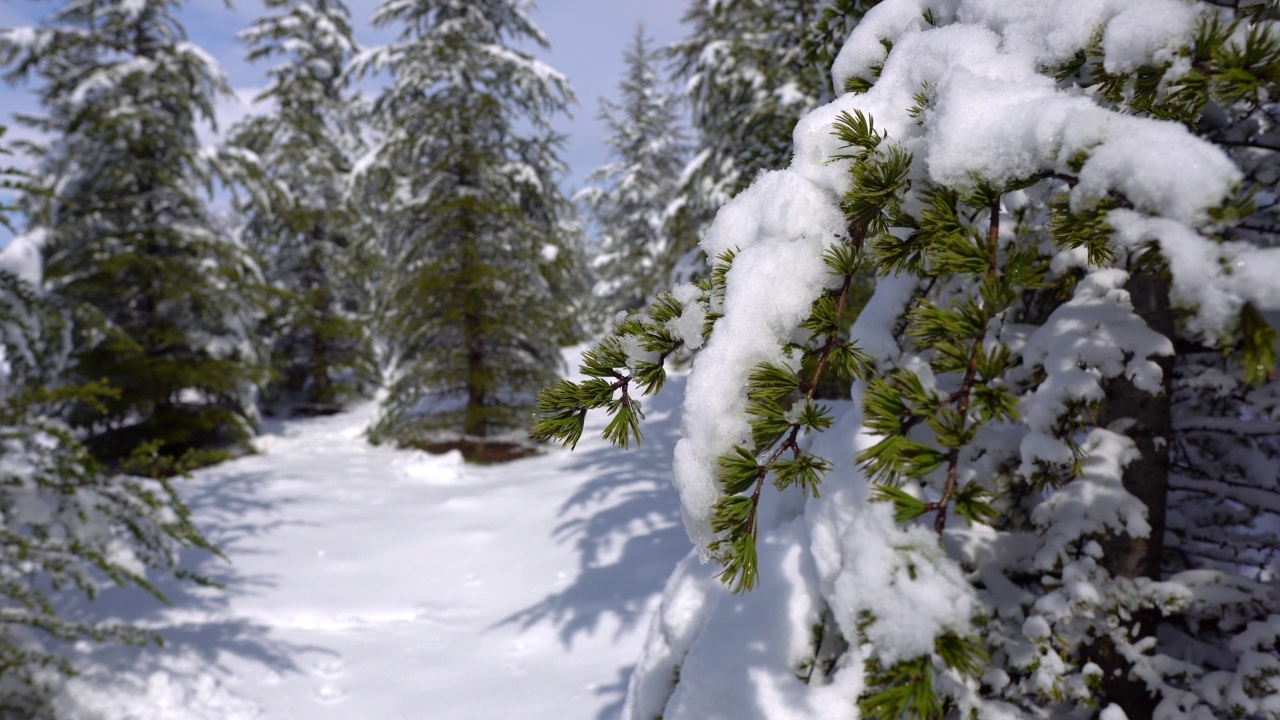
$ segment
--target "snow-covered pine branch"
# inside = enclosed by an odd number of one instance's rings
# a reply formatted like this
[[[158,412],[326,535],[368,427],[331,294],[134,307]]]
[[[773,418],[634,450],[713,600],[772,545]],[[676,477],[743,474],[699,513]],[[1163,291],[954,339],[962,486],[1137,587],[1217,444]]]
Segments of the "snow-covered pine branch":
[[[835,61],[833,76],[843,95],[799,121],[790,168],[762,176],[720,211],[701,244],[708,257],[728,252],[703,305],[711,323],[689,378],[674,477],[695,553],[722,565],[721,577],[749,594],[737,597],[694,562],[677,568],[633,682],[623,717],[680,720],[715,717],[982,718],[1177,718],[1280,717],[1274,511],[1280,448],[1265,427],[1279,423],[1272,285],[1280,260],[1267,230],[1272,178],[1265,135],[1280,64],[1280,31],[1266,18],[1167,0],[1065,4],[947,0],[889,0],[868,11]],[[572,440],[576,417],[596,406],[623,418],[629,385],[656,348],[623,341],[670,326],[672,311],[654,308],[586,358],[587,383],[562,385],[544,395],[547,434]],[[853,402],[816,404],[806,390],[832,335],[817,331],[849,322]],[[855,319],[844,317],[838,298],[845,277],[860,266],[875,270],[877,291]],[[789,483],[803,466],[820,480]],[[783,491],[760,493],[765,478]]]

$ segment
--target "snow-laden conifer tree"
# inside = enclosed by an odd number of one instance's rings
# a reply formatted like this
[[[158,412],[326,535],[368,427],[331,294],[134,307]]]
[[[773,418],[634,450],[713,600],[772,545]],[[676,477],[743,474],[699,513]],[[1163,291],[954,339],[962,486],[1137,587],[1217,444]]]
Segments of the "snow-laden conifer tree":
[[[66,382],[71,351],[70,317],[60,300],[41,292],[40,232],[13,237],[0,253],[0,718],[52,717],[46,704],[51,690],[72,665],[57,645],[62,641],[88,640],[147,643],[155,638],[143,629],[60,614],[52,601],[58,592],[82,593],[92,599],[104,585],[136,585],[158,595],[151,572],[174,573],[177,569],[177,551],[184,546],[210,547],[188,520],[187,510],[167,481],[107,475],[88,453],[64,419],[74,402],[99,402],[111,392],[101,384],[73,385]],[[0,189],[22,192],[29,189],[25,179],[0,167]],[[0,223],[9,226],[8,207],[0,208]]]
[[[393,83],[375,99],[373,114],[382,138],[361,167],[366,196],[376,199],[387,275],[381,305],[381,325],[395,373],[373,439],[407,443],[442,441],[485,442],[525,426],[538,388],[556,375],[560,344],[572,333],[571,293],[580,285],[581,240],[570,221],[571,208],[557,185],[563,166],[557,155],[560,142],[547,123],[551,114],[564,111],[573,96],[565,77],[514,44],[548,45],[531,18],[528,0],[388,0],[373,17],[376,26],[400,28],[397,41],[364,54],[354,67],[387,69]]]
[[[249,60],[281,58],[268,72],[270,82],[257,99],[270,105],[268,114],[252,117],[231,130],[232,153],[251,170],[247,182],[256,186],[243,203],[243,241],[262,258],[264,275],[272,287],[271,308],[264,331],[272,340],[273,381],[268,385],[267,403],[306,412],[328,412],[371,388],[378,381],[363,287],[366,281],[369,223],[360,217],[347,191],[352,162],[363,151],[358,120],[362,110],[343,73],[347,63],[357,50],[347,7],[338,0],[268,0],[267,6],[276,12],[260,19],[240,36],[249,45]]]
[[[668,282],[675,257],[666,225],[666,214],[675,197],[687,150],[679,122],[678,97],[664,89],[658,66],[660,57],[644,34],[643,27],[638,27],[625,57],[626,75],[619,84],[620,102],[601,98],[601,118],[608,126],[612,162],[593,171],[587,181],[594,184],[577,195],[597,228],[600,244],[593,265],[597,279],[594,291],[597,317],[607,318],[621,310],[639,308]]]
[[[695,152],[683,173],[679,221],[695,233],[705,227],[718,208],[753,182],[762,171],[786,168],[792,157],[791,130],[802,116],[833,95],[823,64],[842,44],[845,12],[858,14],[869,4],[863,0],[694,0],[683,20],[690,28],[688,36],[669,48],[677,77],[686,82],[685,93],[692,110],[692,123],[696,131]]]
[[[33,149],[39,156],[38,173],[47,193],[30,195],[30,226],[43,232],[46,284],[81,310],[74,371],[87,381],[105,380],[117,391],[113,397],[77,408],[73,421],[89,431],[88,444],[102,459],[116,461],[141,448],[171,454],[236,443],[247,437],[251,382],[257,376],[248,326],[251,304],[245,289],[253,282],[254,268],[241,248],[223,234],[203,204],[213,171],[197,140],[196,124],[213,117],[213,102],[227,87],[213,60],[189,41],[174,14],[175,0],[69,0],[42,27],[9,29],[0,36],[0,56],[12,80],[36,77],[44,115],[20,118],[49,138],[47,146]]]
[[[543,393],[539,435],[575,442],[591,407],[613,414],[605,434],[624,443],[641,436],[637,396],[662,388],[662,359],[681,346],[699,350],[688,383],[674,478],[695,552],[674,574],[629,690],[625,718],[1020,718],[1280,718],[1280,596],[1277,585],[1280,515],[1280,384],[1275,375],[1280,251],[1274,248],[1276,78],[1280,77],[1280,27],[1265,4],[1239,11],[1172,0],[1045,4],[1005,0],[887,0],[866,13],[835,61],[834,82],[847,91],[797,124],[791,167],[764,175],[720,212],[701,244],[715,263],[707,281],[666,293],[585,357],[586,382],[563,382]],[[864,267],[876,272],[876,293],[854,318],[846,310],[853,278]],[[832,373],[848,379],[853,402],[817,402],[816,389]]]

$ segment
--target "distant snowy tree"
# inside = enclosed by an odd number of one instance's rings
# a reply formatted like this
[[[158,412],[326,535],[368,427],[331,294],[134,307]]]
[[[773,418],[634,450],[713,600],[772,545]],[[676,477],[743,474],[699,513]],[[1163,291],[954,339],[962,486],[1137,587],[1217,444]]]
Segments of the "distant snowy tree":
[[[593,292],[599,304],[597,312],[602,318],[611,316],[618,311],[642,307],[668,280],[675,258],[666,225],[666,214],[675,197],[687,150],[679,122],[678,97],[664,90],[658,71],[660,57],[644,34],[643,27],[637,27],[632,44],[625,54],[626,75],[619,85],[622,100],[615,102],[601,98],[601,117],[609,129],[613,162],[595,170],[586,178],[592,185],[577,195],[598,230],[600,243],[594,266],[598,279]]]
[[[252,381],[257,377],[248,323],[252,308],[245,288],[253,285],[254,269],[245,252],[222,233],[203,203],[213,172],[195,134],[198,121],[212,119],[214,99],[227,88],[216,63],[188,40],[173,13],[176,0],[72,0],[63,4],[41,28],[9,29],[0,36],[0,57],[14,80],[37,76],[44,115],[20,118],[49,138],[37,169],[48,194],[33,194],[28,213],[31,227],[44,232],[45,279],[52,290],[83,309],[74,369],[85,380],[105,379],[117,392],[114,397],[78,407],[72,420],[89,432],[87,443],[99,457],[114,462],[141,448],[175,454],[235,444],[248,436]]]
[[[834,96],[827,66],[847,35],[840,34],[849,12],[860,14],[870,3],[865,0],[694,0],[683,20],[690,28],[688,36],[669,48],[677,77],[685,81],[696,135],[695,153],[683,175],[682,208],[695,231],[705,226],[720,206],[751,184],[762,171],[785,168],[791,161],[793,127],[803,115]]]
[[[954,0],[885,0],[866,14],[835,61],[833,80],[848,92],[799,121],[791,167],[764,175],[719,212],[701,245],[716,264],[707,280],[667,292],[584,357],[585,382],[562,382],[542,393],[538,436],[576,443],[589,409],[607,409],[606,436],[624,445],[641,437],[638,397],[663,387],[663,358],[682,347],[696,349],[673,474],[695,553],[673,575],[630,689],[623,718],[1100,718],[1280,718],[1280,381],[1276,376],[1280,251],[1275,245],[1275,99],[1280,91],[1280,30],[1273,6],[1254,4],[1240,10],[1168,0],[1059,4]],[[847,310],[855,276],[865,267],[878,276],[874,297],[854,318]],[[817,390],[831,374],[846,379],[854,402],[818,402]],[[696,560],[715,560],[722,587]]]
[[[803,18],[801,43],[802,55],[811,72],[821,79],[819,101],[823,103],[828,102],[846,89],[836,87],[831,70],[835,59],[858,22],[869,9],[881,0],[819,0],[820,9],[798,9],[794,3],[792,12]],[[801,8],[809,4],[801,0],[797,3]]]
[[[13,160],[14,153],[3,139],[8,130],[6,126],[0,125],[0,226],[12,233],[16,228],[10,215],[18,210],[17,197],[26,185],[27,173],[18,167]]]
[[[268,7],[279,12],[262,18],[240,36],[249,44],[249,60],[281,56],[283,60],[267,72],[271,82],[257,99],[270,105],[268,114],[252,117],[231,130],[232,152],[248,152],[237,158],[259,173],[247,181],[256,186],[243,204],[245,243],[262,258],[264,275],[274,290],[265,331],[272,339],[273,380],[268,386],[267,403],[309,412],[332,412],[344,401],[368,392],[379,380],[363,290],[369,252],[364,234],[369,231],[352,202],[347,188],[353,161],[363,150],[359,127],[360,103],[348,88],[343,69],[357,50],[347,8],[337,0],[267,0]]]
[[[69,660],[55,648],[57,641],[104,640],[132,643],[151,643],[154,635],[142,629],[59,614],[52,600],[57,592],[72,591],[92,597],[108,584],[139,586],[159,596],[149,572],[176,573],[179,548],[189,545],[212,549],[188,520],[188,512],[167,481],[106,475],[63,419],[74,402],[100,402],[111,395],[103,385],[72,385],[65,383],[71,351],[70,317],[58,299],[41,293],[40,233],[12,238],[0,254],[0,718],[51,717],[45,703],[60,674],[72,670]],[[9,171],[0,169],[0,188],[26,191],[25,180]],[[0,210],[0,222],[9,223],[8,210]]]
[[[565,77],[512,44],[548,45],[529,15],[531,4],[523,0],[392,0],[383,3],[373,19],[376,26],[399,26],[399,40],[363,55],[354,67],[389,70],[393,82],[375,101],[373,114],[383,138],[361,170],[368,195],[380,203],[379,223],[387,272],[380,319],[395,371],[373,439],[405,443],[446,440],[481,444],[525,427],[538,388],[554,377],[560,363],[559,344],[571,336],[572,312],[565,312],[580,281],[581,240],[571,223],[571,208],[557,186],[563,167],[557,155],[560,140],[549,128],[548,115],[563,111],[573,95]]]

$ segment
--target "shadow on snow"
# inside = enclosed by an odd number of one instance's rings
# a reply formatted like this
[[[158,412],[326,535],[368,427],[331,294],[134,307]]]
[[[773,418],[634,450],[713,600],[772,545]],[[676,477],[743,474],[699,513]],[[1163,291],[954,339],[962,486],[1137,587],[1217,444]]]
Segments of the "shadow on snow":
[[[250,575],[236,570],[234,559],[252,551],[243,546],[245,540],[297,522],[281,520],[281,509],[292,501],[287,498],[261,498],[257,492],[267,481],[265,473],[232,470],[223,465],[200,472],[198,480],[180,482],[179,489],[207,539],[227,556],[227,560],[195,547],[180,551],[179,568],[212,580],[222,587],[208,587],[166,575],[153,578],[157,588],[169,602],[169,606],[138,587],[106,587],[91,603],[80,596],[63,596],[60,611],[65,617],[92,622],[132,624],[158,633],[164,648],[80,644],[65,651],[87,681],[104,681],[125,672],[142,678],[161,669],[179,677],[185,673],[169,661],[175,658],[198,658],[200,668],[224,668],[228,656],[251,661],[282,674],[301,671],[293,659],[305,651],[332,653],[324,648],[295,645],[273,638],[271,628],[251,620],[229,615],[230,597],[256,593],[276,585],[274,576],[262,574]]]
[[[517,624],[525,628],[548,620],[558,626],[560,640],[569,648],[578,634],[595,632],[607,615],[619,619],[618,635],[634,629],[660,594],[675,565],[691,549],[681,520],[678,498],[671,481],[671,462],[674,445],[679,436],[679,407],[683,398],[685,377],[670,377],[661,395],[645,399],[644,442],[637,448],[624,450],[605,445],[571,454],[563,471],[589,478],[559,509],[560,522],[551,535],[558,543],[574,543],[580,568],[575,580],[567,587],[500,621],[495,626]],[[618,697],[600,713],[600,718],[613,717],[619,712],[632,667],[625,668],[615,682],[597,689],[597,694]],[[606,419],[602,415],[589,421],[586,433],[599,433]]]

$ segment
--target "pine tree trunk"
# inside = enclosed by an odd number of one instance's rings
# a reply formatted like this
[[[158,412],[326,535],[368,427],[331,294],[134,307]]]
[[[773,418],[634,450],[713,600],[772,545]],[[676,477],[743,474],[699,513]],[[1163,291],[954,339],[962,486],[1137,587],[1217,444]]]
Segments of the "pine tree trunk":
[[[330,375],[330,361],[325,334],[329,321],[330,296],[325,277],[320,248],[324,238],[324,228],[318,222],[312,229],[312,240],[309,256],[312,283],[314,287],[311,296],[313,354],[311,371],[313,404],[322,409],[335,401]]]
[[[459,280],[461,293],[459,299],[463,305],[462,327],[465,346],[465,377],[467,400],[463,421],[463,434],[468,438],[484,438],[487,434],[486,405],[488,392],[487,388],[482,320],[480,308],[484,302],[483,261],[478,252],[476,239],[479,229],[474,217],[469,216],[464,219],[461,253],[462,265]],[[470,177],[464,172],[459,183],[464,187],[472,184]]]
[[[480,384],[478,374],[483,362],[483,354],[479,349],[479,334],[473,331],[469,336],[467,354],[468,379],[467,388],[468,399],[465,414],[463,433],[469,438],[482,438],[487,434],[487,430],[484,413],[485,399],[485,393]],[[469,315],[468,321],[474,319]]]
[[[1116,378],[1107,385],[1107,401],[1101,423],[1103,427],[1120,420],[1133,421],[1125,434],[1132,439],[1141,455],[1126,467],[1123,478],[1124,488],[1144,503],[1151,531],[1149,537],[1137,538],[1117,533],[1104,540],[1104,564],[1114,577],[1160,579],[1163,552],[1169,479],[1168,439],[1172,437],[1171,394],[1174,359],[1170,356],[1156,359],[1163,373],[1164,393],[1153,395],[1137,387],[1127,378]],[[1105,700],[1099,703],[1100,708],[1111,702],[1118,704],[1130,720],[1149,720],[1160,698],[1150,693],[1143,681],[1129,677],[1129,666],[1110,648],[1093,648],[1100,651],[1093,659],[1105,670],[1102,684]],[[1151,329],[1169,338],[1174,338],[1174,321],[1169,299],[1169,279],[1158,273],[1135,272],[1126,285],[1136,314],[1143,318]],[[1134,640],[1155,635],[1160,612],[1152,609],[1137,613],[1130,622],[1129,633]]]

